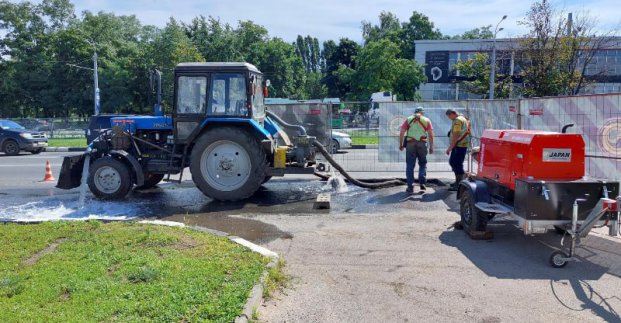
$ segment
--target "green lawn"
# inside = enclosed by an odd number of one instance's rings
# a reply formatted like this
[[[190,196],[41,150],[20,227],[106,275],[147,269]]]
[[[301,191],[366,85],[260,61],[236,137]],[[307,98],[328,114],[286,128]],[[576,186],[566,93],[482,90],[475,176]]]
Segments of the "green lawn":
[[[379,132],[376,130],[368,130],[370,131],[362,130],[355,130],[357,131],[348,132],[351,136],[353,145],[377,144],[379,144]],[[347,131],[342,131],[345,132]]]
[[[50,222],[32,225],[0,224],[0,322],[30,321],[41,322],[163,321],[167,322],[208,321],[231,322],[241,311],[251,288],[257,283],[269,260],[224,238],[185,229],[133,223],[110,223],[90,222]]]
[[[86,138],[76,138],[58,139],[54,138],[54,139],[50,138],[49,140],[48,138],[48,145],[51,147],[87,147]]]

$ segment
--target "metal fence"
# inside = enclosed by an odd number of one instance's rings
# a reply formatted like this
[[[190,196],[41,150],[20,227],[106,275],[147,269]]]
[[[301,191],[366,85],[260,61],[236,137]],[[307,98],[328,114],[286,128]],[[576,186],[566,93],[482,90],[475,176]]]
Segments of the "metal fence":
[[[45,133],[50,138],[66,139],[69,138],[85,138],[85,130],[88,126],[89,120],[81,118],[24,118],[20,119],[10,119],[29,130],[40,131]]]
[[[344,147],[332,155],[349,172],[392,172],[403,173],[405,168],[405,154],[399,150],[399,128],[407,117],[413,114],[415,108],[421,106],[425,108],[425,115],[431,119],[435,135],[435,154],[429,155],[428,172],[450,171],[446,153],[450,123],[445,114],[446,109],[452,108],[470,118],[472,131],[472,146],[477,146],[484,129],[529,129],[559,132],[565,124],[575,124],[570,132],[582,134],[586,145],[586,171],[590,176],[621,180],[621,94],[605,94],[580,96],[513,100],[484,100],[369,103],[365,102],[345,102],[337,104],[323,103],[312,103],[277,105],[267,105],[269,109],[288,122],[305,126],[309,134],[316,137],[327,146],[344,134],[350,136],[354,149]],[[12,119],[28,129],[46,132],[50,138],[83,138],[89,121],[79,118],[56,118],[52,119]]]

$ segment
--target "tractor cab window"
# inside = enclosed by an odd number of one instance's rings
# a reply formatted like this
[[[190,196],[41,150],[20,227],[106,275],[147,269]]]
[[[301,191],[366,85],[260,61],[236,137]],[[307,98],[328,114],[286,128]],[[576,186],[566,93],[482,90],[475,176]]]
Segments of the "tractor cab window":
[[[207,77],[181,76],[178,79],[178,85],[177,89],[178,93],[177,102],[177,114],[201,114],[205,112],[206,99]]]
[[[265,116],[264,95],[263,81],[260,75],[256,75],[252,82],[253,92],[252,102],[253,104],[253,116],[256,118],[261,118]]]
[[[245,74],[241,73],[217,73],[212,75],[211,93],[209,99],[208,115],[246,116],[248,113],[247,102],[246,79]]]

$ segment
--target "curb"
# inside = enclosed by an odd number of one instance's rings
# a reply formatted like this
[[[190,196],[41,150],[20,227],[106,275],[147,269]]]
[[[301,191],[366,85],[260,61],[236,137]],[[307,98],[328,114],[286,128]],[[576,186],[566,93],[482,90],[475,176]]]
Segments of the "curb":
[[[364,145],[353,145],[352,144],[351,149],[378,149],[379,144],[368,144]]]
[[[144,220],[137,223],[160,225],[183,228],[189,228],[197,231],[209,233],[221,237],[226,237],[231,241],[247,248],[253,251],[271,259],[267,266],[268,269],[261,276],[259,283],[255,284],[248,296],[241,314],[235,319],[234,323],[247,323],[252,317],[254,311],[263,303],[263,285],[268,275],[268,270],[272,268],[277,264],[279,258],[278,254],[270,250],[255,244],[242,238],[228,234],[229,233],[198,226],[189,226],[182,223],[172,221],[152,220]]]
[[[44,148],[44,151],[49,152],[82,152],[86,151],[87,148],[85,147],[48,147]]]

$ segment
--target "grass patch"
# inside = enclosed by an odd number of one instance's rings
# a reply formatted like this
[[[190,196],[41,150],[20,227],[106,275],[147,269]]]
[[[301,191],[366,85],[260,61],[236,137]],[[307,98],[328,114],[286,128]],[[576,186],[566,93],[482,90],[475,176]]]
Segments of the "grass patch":
[[[281,291],[289,285],[291,277],[284,272],[284,267],[287,265],[283,258],[279,258],[275,266],[269,269],[267,276],[264,282],[263,291],[263,298],[267,299],[271,298],[276,291]]]
[[[357,130],[349,133],[351,136],[353,145],[362,145],[375,144],[379,144],[379,134],[378,130],[368,130],[370,131],[362,130]]]
[[[50,222],[32,225],[0,224],[0,322],[27,321],[45,322],[120,321],[208,321],[231,322],[241,313],[249,292],[259,280],[270,260],[222,237],[218,237],[188,229],[165,227],[134,223],[104,223],[93,221],[77,222]],[[43,255],[33,263],[24,263],[59,240],[59,245],[52,251]]]
[[[87,145],[86,138],[71,138],[61,139],[55,138],[52,138],[48,139],[48,146],[51,147],[87,147]]]

